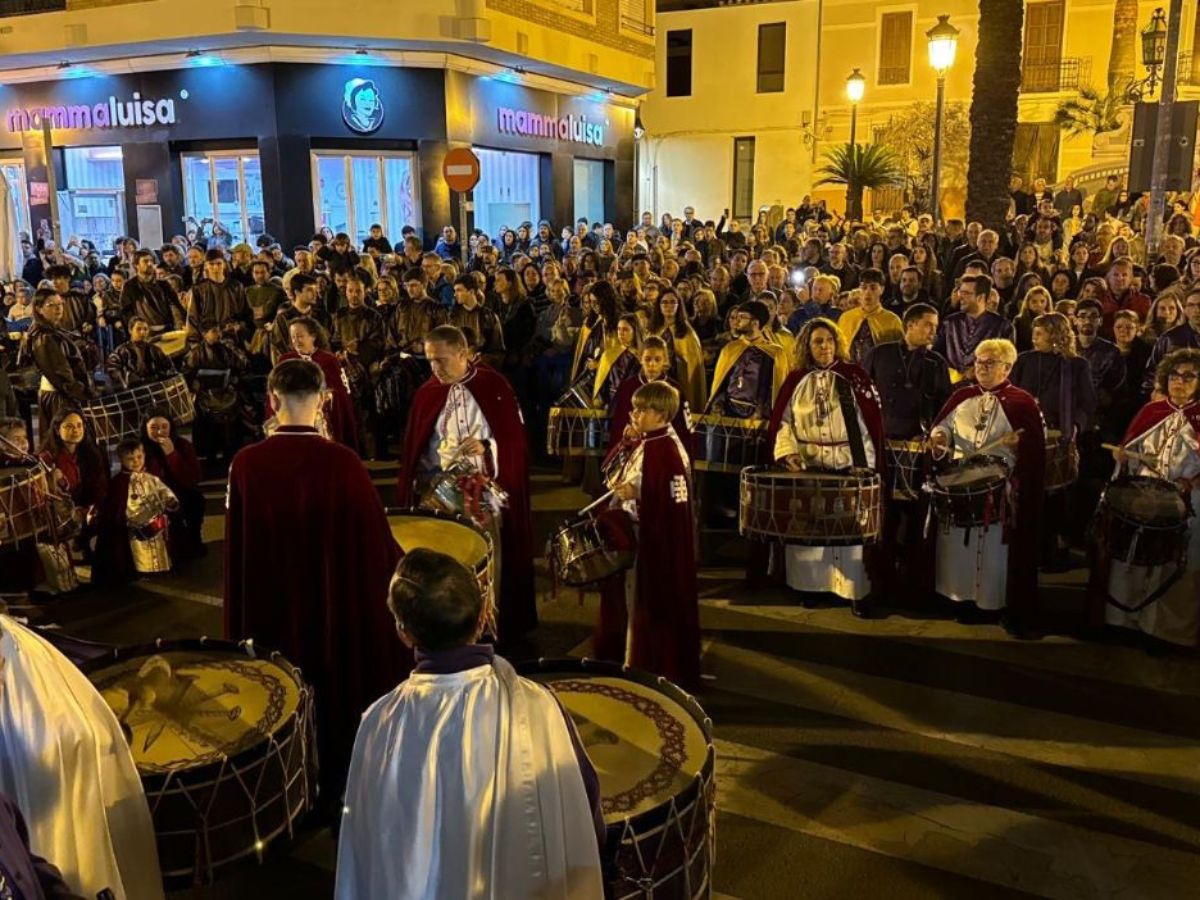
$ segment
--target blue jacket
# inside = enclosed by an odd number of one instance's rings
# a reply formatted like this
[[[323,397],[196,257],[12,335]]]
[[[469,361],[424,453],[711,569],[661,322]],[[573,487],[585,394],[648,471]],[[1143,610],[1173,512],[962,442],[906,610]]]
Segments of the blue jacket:
[[[70,889],[55,866],[31,852],[26,824],[15,802],[8,795],[0,793],[0,877],[10,878],[15,889],[13,894],[27,900],[86,900]]]

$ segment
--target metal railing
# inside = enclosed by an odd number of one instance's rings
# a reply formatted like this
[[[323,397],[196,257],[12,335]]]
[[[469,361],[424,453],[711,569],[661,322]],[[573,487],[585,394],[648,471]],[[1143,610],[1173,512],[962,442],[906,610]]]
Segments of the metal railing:
[[[0,17],[11,17],[39,13],[59,11],[65,11],[67,7],[67,0],[0,0]]]
[[[1092,58],[1066,58],[1043,63],[1025,63],[1022,68],[1021,91],[1027,93],[1040,93],[1078,90],[1089,82]]]

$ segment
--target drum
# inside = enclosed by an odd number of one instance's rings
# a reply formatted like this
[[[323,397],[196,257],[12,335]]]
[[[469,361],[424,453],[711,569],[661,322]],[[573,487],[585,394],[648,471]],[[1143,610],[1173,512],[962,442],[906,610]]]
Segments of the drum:
[[[160,332],[155,341],[166,356],[174,359],[183,356],[186,352],[187,346],[185,329]]]
[[[1044,478],[1044,491],[1049,492],[1067,487],[1077,479],[1079,474],[1079,455],[1075,441],[1064,441],[1060,432],[1048,429],[1046,439],[1046,462]]]
[[[143,783],[156,831],[162,875],[210,880],[215,869],[264,850],[269,841],[286,832],[290,837],[294,821],[311,808],[316,788],[315,729],[312,695],[297,670],[280,655],[257,652],[252,643],[200,640],[167,641],[114,650],[81,666],[112,708],[128,740]]]
[[[931,480],[929,488],[935,510],[943,526],[970,528],[982,527],[1002,521],[1009,470],[1007,464],[1001,457],[979,456],[952,462]]]
[[[208,421],[214,423],[226,423],[231,422],[238,416],[240,408],[240,399],[236,389],[230,386],[208,389],[203,388],[198,391],[195,398],[195,405],[200,414]]]
[[[759,465],[770,458],[767,445],[768,433],[768,421],[759,419],[743,419],[726,417],[710,414],[703,414],[695,417],[693,428],[696,457],[693,464],[697,471],[706,471],[739,473],[743,468]]]
[[[54,523],[49,488],[45,470],[37,464],[28,466],[20,465],[0,468],[0,546],[17,543],[50,531]]]
[[[882,484],[878,473],[863,471],[833,472],[812,471],[792,472],[761,466],[742,470],[739,510],[739,531],[744,537],[804,546],[855,546],[874,543],[881,536]]]
[[[575,587],[590,585],[632,567],[636,553],[636,534],[631,517],[620,508],[610,508],[595,514],[586,513],[568,520],[550,538],[546,554],[551,570],[558,582]]]
[[[547,453],[553,456],[574,457],[583,457],[587,456],[602,457],[606,455],[609,443],[609,429],[611,420],[607,410],[586,408],[552,407],[549,412],[547,436]]]
[[[1146,476],[1124,476],[1110,483],[1103,492],[1099,506],[1101,533],[1109,553],[1113,559],[1132,565],[1152,567],[1177,563],[1186,549],[1188,505],[1186,497],[1178,487],[1169,481]]]
[[[145,414],[157,407],[166,407],[177,426],[190,423],[196,418],[192,396],[182,375],[176,375],[163,381],[140,385],[102,397],[84,404],[81,411],[86,423],[90,425],[97,441],[103,443],[115,443],[127,437],[139,437]]]
[[[391,508],[387,512],[392,534],[404,552],[420,547],[449,554],[473,572],[491,617],[494,612],[497,600],[493,586],[496,582],[495,571],[495,551],[493,539],[487,531],[464,516],[424,509],[405,509]]]
[[[922,489],[925,479],[925,467],[927,458],[923,442],[916,440],[901,440],[887,439],[886,446],[888,457],[888,467],[891,478],[892,500],[915,501],[922,498]]]
[[[593,660],[541,660],[518,665],[518,672],[549,687],[572,718],[598,776],[607,835],[603,860],[608,897],[618,900],[698,900],[712,895],[711,872],[715,856],[715,752],[710,720],[692,697],[662,678]]]

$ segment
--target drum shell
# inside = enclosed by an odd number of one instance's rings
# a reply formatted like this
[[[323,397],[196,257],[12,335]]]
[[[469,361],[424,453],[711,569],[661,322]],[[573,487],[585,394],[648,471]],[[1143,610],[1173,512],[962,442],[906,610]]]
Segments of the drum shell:
[[[891,475],[891,496],[893,500],[906,501],[916,501],[924,499],[922,487],[925,482],[928,458],[920,441],[888,439],[886,443],[888,455],[888,469]]]
[[[267,844],[286,831],[290,836],[293,822],[312,807],[316,786],[317,759],[313,699],[298,670],[278,654],[227,641],[197,640],[161,641],[141,646],[120,648],[82,664],[81,669],[90,676],[127,659],[170,652],[197,652],[266,658],[296,681],[301,695],[295,715],[281,724],[272,736],[236,754],[204,765],[165,772],[139,770],[156,832],[160,868],[164,878],[196,878],[209,881],[216,869],[248,856],[261,854]],[[246,790],[253,789],[255,795],[248,799]]]
[[[547,453],[552,456],[575,457],[602,457],[607,454],[611,419],[606,410],[565,407],[552,407],[549,412],[547,432]]]
[[[1044,480],[1044,491],[1050,492],[1062,489],[1074,483],[1079,475],[1079,455],[1076,443],[1072,440],[1064,441],[1061,436],[1056,439],[1048,439],[1046,443],[1046,460]]]
[[[158,407],[166,407],[176,425],[190,424],[195,418],[195,409],[192,395],[183,376],[176,375],[162,381],[137,386],[102,397],[84,404],[80,411],[98,442],[112,444],[124,439],[140,436],[143,420],[149,411]]]
[[[472,570],[486,604],[494,611],[497,600],[494,588],[496,583],[495,570],[497,564],[495,542],[488,530],[465,516],[450,512],[426,508],[404,508],[390,507],[385,510],[389,520],[405,517],[422,518],[449,523],[469,529],[482,538],[486,548],[484,556],[473,565],[467,567]],[[443,549],[438,547],[429,547],[434,550]]]
[[[606,535],[596,517],[586,515],[563,524],[551,537],[547,551],[547,557],[558,581],[571,587],[582,587],[594,584],[633,567],[637,549],[617,549]]]
[[[744,468],[759,465],[768,459],[768,422],[757,419],[737,419],[707,414],[696,416],[692,424],[696,454],[693,467],[698,471],[738,473]]]
[[[984,478],[966,485],[945,485],[936,475],[928,484],[934,510],[943,527],[976,528],[999,524],[1003,520],[1007,487],[1007,477]],[[999,458],[986,457],[978,459],[981,463],[1003,465],[1007,472],[1007,464]]]
[[[711,872],[715,859],[715,754],[711,721],[693,698],[665,679],[637,670],[588,659],[545,659],[516,664],[517,673],[544,683],[555,680],[546,676],[580,677],[588,674],[629,680],[656,689],[687,710],[702,731],[708,749],[700,770],[680,793],[661,805],[622,820],[607,823],[602,862],[605,871],[606,895],[611,900],[696,900],[712,896]]]
[[[856,546],[874,543],[880,536],[882,524],[882,497],[881,480],[878,474],[810,472],[790,472],[763,466],[747,468],[742,471],[739,510],[739,532],[746,537],[800,546],[828,547],[833,546]]]
[[[40,465],[0,468],[0,545],[14,544],[50,531],[54,523],[54,512],[46,474]]]
[[[1176,564],[1185,550],[1188,530],[1186,497],[1172,484],[1161,479],[1141,476],[1126,476],[1109,485],[1102,494],[1098,510],[1101,533],[1109,556],[1116,561],[1149,568]],[[1176,495],[1183,515],[1176,522],[1161,521],[1153,522],[1131,511],[1119,508],[1113,488],[1126,485],[1142,492],[1154,490]]]

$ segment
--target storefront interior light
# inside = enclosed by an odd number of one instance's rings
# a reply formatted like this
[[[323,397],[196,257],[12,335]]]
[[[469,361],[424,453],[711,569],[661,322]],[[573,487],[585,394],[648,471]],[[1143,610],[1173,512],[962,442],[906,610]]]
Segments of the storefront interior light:
[[[224,61],[217,55],[206,53],[197,49],[192,49],[187,52],[185,56],[187,63],[194,67],[210,67],[223,65]]]

